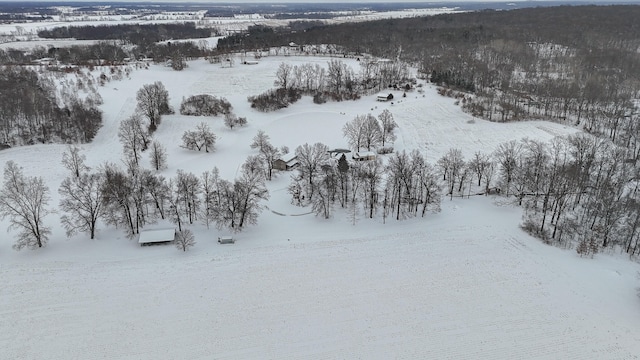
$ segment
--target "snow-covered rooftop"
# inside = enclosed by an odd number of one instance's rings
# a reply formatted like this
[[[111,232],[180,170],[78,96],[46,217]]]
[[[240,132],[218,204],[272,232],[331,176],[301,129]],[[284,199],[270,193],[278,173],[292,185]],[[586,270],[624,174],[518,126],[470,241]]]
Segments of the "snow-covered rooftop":
[[[171,228],[165,229],[152,229],[144,230],[140,231],[138,242],[140,244],[155,243],[171,241],[175,240],[175,229]]]

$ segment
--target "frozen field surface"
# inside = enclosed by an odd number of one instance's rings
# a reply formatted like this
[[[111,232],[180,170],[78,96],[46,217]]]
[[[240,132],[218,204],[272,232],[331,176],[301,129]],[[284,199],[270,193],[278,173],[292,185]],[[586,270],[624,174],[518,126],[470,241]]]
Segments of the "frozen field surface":
[[[348,232],[309,240],[248,240],[232,246],[218,246],[213,239],[202,239],[193,252],[181,253],[170,247],[137,248],[125,246],[131,258],[90,261],[57,254],[58,260],[29,259],[0,266],[0,275],[5,283],[0,309],[3,358],[20,359],[50,358],[55,359],[222,359],[343,358],[386,359],[393,358],[484,359],[636,359],[640,353],[638,301],[629,285],[635,278],[635,264],[603,257],[602,261],[589,261],[541,244],[518,232],[509,224],[516,218],[508,208],[496,208],[488,199],[447,202],[441,215],[434,219],[386,231],[381,226],[377,235]],[[480,219],[475,214],[489,210],[493,213]],[[86,255],[90,260],[96,256],[94,248]]]

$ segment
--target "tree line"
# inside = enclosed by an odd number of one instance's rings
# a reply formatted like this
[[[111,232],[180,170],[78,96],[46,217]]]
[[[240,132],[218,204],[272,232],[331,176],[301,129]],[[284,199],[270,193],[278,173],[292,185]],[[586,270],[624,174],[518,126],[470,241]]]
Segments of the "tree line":
[[[522,229],[550,244],[577,250],[581,255],[591,256],[602,249],[619,247],[630,255],[640,254],[640,213],[637,169],[634,162],[624,158],[624,151],[610,141],[582,133],[555,138],[549,143],[530,139],[514,140],[501,144],[492,152],[476,152],[466,160],[461,150],[452,148],[432,164],[419,151],[391,153],[384,162],[380,157],[364,161],[348,160],[344,151],[330,149],[321,143],[299,145],[294,151],[299,165],[288,188],[293,204],[310,207],[317,216],[330,219],[339,208],[355,225],[361,217],[401,220],[439,211],[443,198],[465,198],[473,196],[495,194],[507,204],[514,204],[523,208]],[[264,132],[259,130],[250,147],[258,152],[247,158],[238,177],[231,181],[220,178],[216,167],[199,176],[179,170],[170,180],[155,171],[162,169],[154,166],[158,152],[167,162],[164,146],[152,141],[149,159],[153,169],[146,169],[131,159],[133,153],[122,138],[126,168],[107,162],[94,172],[84,164],[85,157],[77,146],[70,146],[63,155],[62,163],[70,171],[58,189],[61,196],[59,208],[63,213],[60,219],[69,236],[81,232],[93,238],[100,220],[133,236],[147,225],[162,219],[173,222],[180,232],[197,222],[238,231],[256,222],[263,207],[262,202],[270,197],[264,183],[272,178],[274,161],[290,150],[273,146]],[[45,246],[51,229],[44,224],[45,216],[53,212],[48,203],[49,190],[40,177],[27,178],[12,160],[5,165],[3,186],[0,190],[0,216],[10,218],[11,229],[19,230],[15,248]]]
[[[42,38],[53,38],[57,39],[74,38],[80,40],[118,40],[129,44],[145,46],[162,41],[177,39],[202,38],[211,37],[211,29],[197,28],[194,23],[178,23],[174,24],[124,24],[92,26],[94,25],[57,27],[49,29],[42,29],[38,31],[38,36]]]

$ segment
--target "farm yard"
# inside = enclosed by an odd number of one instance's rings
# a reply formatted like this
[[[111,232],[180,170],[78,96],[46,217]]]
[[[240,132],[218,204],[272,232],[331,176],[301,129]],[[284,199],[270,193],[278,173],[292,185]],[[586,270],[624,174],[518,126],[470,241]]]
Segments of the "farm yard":
[[[190,226],[198,243],[186,253],[169,246],[141,247],[118,229],[101,224],[95,241],[80,233],[67,239],[55,213],[44,219],[53,228],[49,243],[44,249],[17,252],[11,249],[13,233],[8,232],[0,244],[0,348],[4,357],[13,359],[52,358],[157,359],[372,358],[509,359],[638,359],[640,355],[640,299],[636,295],[638,264],[613,251],[596,255],[595,259],[579,258],[574,249],[551,248],[520,230],[522,210],[490,196],[444,199],[439,213],[401,221],[353,216],[339,209],[330,220],[315,216],[308,207],[293,206],[288,189],[292,172],[279,172],[267,185],[270,195],[256,224],[235,235],[235,244],[219,245],[217,239],[226,232],[200,224]],[[266,57],[253,66],[222,67],[199,59],[179,73],[159,64],[132,72],[130,78],[108,82],[98,90],[103,99],[103,125],[92,142],[81,146],[88,166],[96,168],[107,161],[119,163],[123,153],[118,137],[118,123],[135,112],[137,91],[144,85],[160,80],[168,90],[172,107],[178,109],[183,98],[201,93],[227,98],[238,116],[248,118],[247,126],[228,130],[221,117],[164,116],[153,137],[167,148],[169,167],[160,173],[170,178],[179,170],[198,175],[218,166],[221,178],[234,179],[246,157],[257,152],[249,146],[257,132],[263,129],[275,146],[287,145],[291,150],[302,144],[321,142],[332,148],[348,147],[341,133],[344,125],[358,115],[391,111],[398,125],[395,152],[419,150],[432,164],[454,146],[468,158],[478,151],[491,151],[507,140],[526,138],[544,141],[579,131],[564,125],[541,121],[499,124],[472,117],[427,83],[422,92],[394,93],[395,102],[377,102],[375,94],[358,100],[315,104],[309,96],[282,110],[265,113],[252,109],[246,97],[272,89],[278,64],[328,63],[329,57]],[[27,176],[43,176],[51,191],[51,204],[59,204],[58,188],[67,172],[60,164],[65,145],[37,145],[0,151],[0,166],[15,160]],[[204,120],[218,137],[212,153],[190,151],[181,147],[181,135]],[[340,59],[356,70],[356,59]]]

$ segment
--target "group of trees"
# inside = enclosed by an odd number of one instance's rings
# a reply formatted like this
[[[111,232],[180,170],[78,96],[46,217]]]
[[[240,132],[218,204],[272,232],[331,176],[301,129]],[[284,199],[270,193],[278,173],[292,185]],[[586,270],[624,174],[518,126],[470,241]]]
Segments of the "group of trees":
[[[377,118],[370,114],[357,116],[351,121],[345,124],[343,128],[343,134],[346,138],[351,148],[358,151],[364,147],[368,152],[375,148],[381,153],[387,153],[392,152],[393,147],[388,147],[389,143],[395,141],[396,137],[394,131],[397,126],[393,118],[392,113],[388,110],[384,110]]]
[[[291,104],[297,102],[302,96],[301,92],[295,89],[290,89],[278,88],[269,90],[264,93],[257,95],[248,97],[248,101],[251,103],[251,107],[257,110],[265,112],[274,111],[287,107]]]
[[[9,67],[0,72],[0,144],[4,144],[9,146],[56,142],[88,142],[92,140],[102,123],[102,112],[97,108],[97,104],[89,99],[82,99],[70,93],[64,98],[58,98],[56,87],[52,79],[42,76],[32,70],[16,67]]]
[[[631,255],[640,254],[640,181],[634,159],[625,159],[625,151],[610,141],[585,134],[576,134],[571,136],[554,138],[551,142],[525,139],[503,143],[491,153],[476,152],[470,159],[465,159],[460,149],[451,149],[440,158],[435,165],[430,165],[419,152],[393,154],[385,161],[349,161],[343,156],[332,156],[325,145],[318,143],[313,145],[305,144],[295,150],[300,167],[289,188],[295,204],[310,205],[317,215],[330,218],[336,205],[347,209],[355,221],[360,210],[371,218],[379,214],[385,219],[391,216],[397,219],[426,214],[428,210],[437,211],[443,194],[450,198],[497,194],[508,203],[524,207],[522,228],[546,242],[564,247],[574,247],[582,255],[590,255],[607,247],[619,247]]]
[[[136,112],[129,117],[121,121],[118,132],[118,136],[123,148],[124,160],[130,170],[133,171],[141,166],[140,162],[144,152],[150,148],[149,158],[152,168],[158,171],[167,168],[167,156],[165,147],[158,142],[153,140],[153,133],[157,128],[161,121],[162,115],[174,113],[169,104],[169,97],[168,92],[160,81],[155,83],[144,85],[137,93],[137,105]]]
[[[491,153],[476,152],[471,159],[465,160],[460,149],[452,149],[438,160],[437,166],[445,185],[447,195],[462,197],[480,194],[497,193],[509,203],[524,207],[523,229],[546,242],[568,248],[575,246],[582,255],[590,255],[602,248],[618,246],[631,255],[640,254],[640,207],[638,171],[635,165],[635,160],[625,159],[625,151],[608,140],[602,139],[586,134],[577,134],[566,137],[555,137],[550,143],[531,139],[513,140],[502,144]]]
[[[361,67],[359,74],[342,61],[335,59],[330,60],[326,67],[316,64],[291,65],[282,62],[276,72],[275,88],[256,96],[250,96],[248,99],[253,108],[263,111],[272,111],[284,108],[300,99],[303,94],[314,96],[314,103],[323,103],[330,99],[337,101],[358,99],[362,95],[400,84],[410,84],[412,80],[409,74],[408,65],[401,61],[378,61],[373,59],[363,58],[360,63]]]
[[[296,154],[299,164],[298,176],[294,177],[289,189],[295,204],[302,205],[310,205],[316,214],[325,218],[330,218],[336,205],[347,210],[355,223],[361,210],[368,219],[380,215],[384,220],[391,216],[397,220],[418,216],[424,217],[428,211],[439,212],[442,195],[437,173],[432,166],[428,163],[423,155],[416,151],[410,153],[402,152],[391,155],[385,165],[379,157],[374,160],[349,162],[344,154],[332,157],[327,146],[320,143],[311,145],[305,144],[296,148]]]
[[[224,98],[219,98],[212,95],[204,94],[199,95],[194,95],[182,100],[180,108],[180,114],[184,115],[201,116],[217,116],[221,114],[224,115],[231,113],[232,107],[230,103]]]

